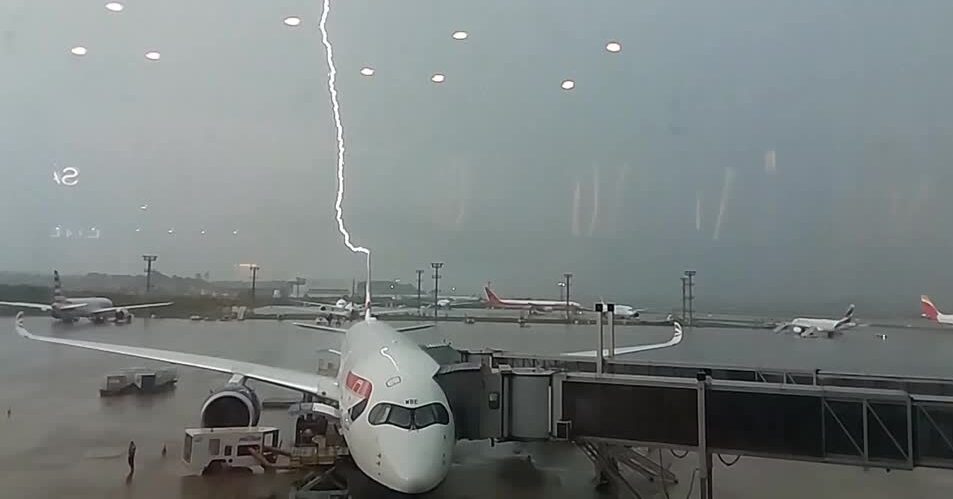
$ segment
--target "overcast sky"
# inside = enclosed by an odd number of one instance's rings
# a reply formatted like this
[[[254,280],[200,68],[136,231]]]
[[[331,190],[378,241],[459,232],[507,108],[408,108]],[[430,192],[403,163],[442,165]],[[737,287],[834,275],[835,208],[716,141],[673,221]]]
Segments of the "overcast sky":
[[[581,294],[651,302],[678,295],[681,269],[698,268],[700,294],[720,303],[803,297],[836,303],[856,297],[908,303],[914,311],[919,292],[937,293],[939,302],[952,303],[953,199],[944,187],[953,184],[953,29],[953,3],[945,0],[908,2],[748,1],[334,0],[328,24],[339,74],[338,85],[348,153],[345,219],[356,241],[374,251],[375,277],[410,279],[432,259],[444,260],[448,283],[473,292],[489,280],[505,295],[554,294],[561,272],[573,271]],[[335,147],[324,51],[317,28],[320,1],[203,0],[129,1],[123,13],[109,13],[101,0],[9,0],[0,4],[0,214],[2,270],[140,273],[142,252],[158,253],[161,271],[183,275],[210,271],[214,279],[244,276],[235,264],[257,262],[264,278],[361,276],[362,260],[344,249],[333,222]],[[76,186],[57,185],[51,173],[71,166],[81,171]],[[295,29],[281,23],[292,14],[303,19]],[[604,50],[613,39],[623,45],[619,54]],[[469,32],[465,42],[451,39],[456,29]],[[83,58],[69,54],[79,44],[89,51]],[[162,53],[159,62],[143,57],[150,49]],[[442,85],[429,81],[435,72],[447,75]],[[561,90],[563,79],[575,80],[575,90]],[[372,78],[359,75],[364,66],[375,68]]]

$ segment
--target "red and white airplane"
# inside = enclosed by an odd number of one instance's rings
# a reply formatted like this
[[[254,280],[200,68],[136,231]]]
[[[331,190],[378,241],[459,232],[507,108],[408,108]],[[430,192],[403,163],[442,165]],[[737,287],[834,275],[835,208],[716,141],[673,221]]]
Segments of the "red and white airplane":
[[[941,313],[931,300],[929,296],[922,294],[920,299],[922,316],[938,323],[943,324],[953,324],[953,314],[945,314]]]
[[[486,301],[488,308],[514,309],[546,312],[556,310],[566,310],[567,306],[571,310],[577,310],[582,308],[578,302],[573,301],[569,301],[534,299],[505,299],[498,296],[489,286],[485,286],[484,291],[486,295]]]
[[[434,377],[440,367],[430,355],[403,333],[428,327],[432,324],[394,328],[374,318],[368,306],[363,319],[346,330],[313,324],[294,323],[301,327],[345,335],[340,351],[341,363],[336,377],[210,356],[142,347],[102,343],[82,340],[34,335],[24,327],[22,312],[17,315],[15,329],[20,336],[33,340],[163,362],[230,374],[228,382],[204,401],[200,412],[203,427],[236,427],[257,425],[262,409],[260,399],[247,381],[254,380],[294,390],[316,398],[313,409],[339,421],[352,458],[359,469],[370,478],[388,488],[403,493],[424,493],[438,486],[448,474],[456,441],[454,421],[446,395]],[[616,354],[672,346],[681,340],[681,328],[677,326],[673,339],[665,343],[618,349]],[[576,352],[571,355],[593,356],[595,352]]]

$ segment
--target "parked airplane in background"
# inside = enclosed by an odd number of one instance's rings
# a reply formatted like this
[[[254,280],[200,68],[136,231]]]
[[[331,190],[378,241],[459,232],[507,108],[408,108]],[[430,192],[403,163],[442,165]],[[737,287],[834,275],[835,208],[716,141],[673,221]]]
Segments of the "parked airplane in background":
[[[921,311],[923,316],[931,320],[941,324],[953,324],[953,314],[942,314],[927,295],[921,295]]]
[[[826,333],[829,338],[839,332],[857,326],[852,320],[855,305],[851,304],[841,319],[799,318],[797,318],[789,322],[778,325],[774,331],[779,332],[789,329],[803,337],[815,337],[820,333]]]
[[[616,304],[615,306],[614,313],[615,317],[623,319],[634,319],[639,317],[640,313],[644,311],[644,309],[637,309],[628,305],[624,305]]]
[[[317,309],[316,315],[330,322],[334,319],[349,320],[355,320],[360,318],[366,310],[364,305],[357,305],[343,298],[342,298],[333,303],[325,303],[295,300],[295,302]],[[375,316],[380,316],[412,313],[414,309],[403,307],[392,309],[376,309],[373,314]]]
[[[84,317],[96,323],[104,323],[111,317],[118,323],[131,322],[132,318],[131,310],[168,306],[174,302],[167,302],[117,306],[108,298],[100,297],[67,298],[63,293],[60,278],[58,271],[54,271],[54,298],[52,304],[47,304],[23,302],[0,302],[1,305],[23,308],[31,308],[50,312],[52,317],[67,322],[72,322]]]
[[[444,297],[439,297],[436,304],[437,308],[451,309],[455,306],[466,305],[483,302],[480,298],[472,296],[448,296]],[[433,304],[427,304],[426,308],[433,308]]]
[[[565,310],[568,302],[559,300],[525,299],[505,299],[501,298],[486,285],[484,291],[486,295],[487,307],[493,308],[528,310],[532,312],[547,312],[555,310]],[[582,308],[579,303],[573,301],[569,301],[568,306],[570,310],[577,310]]]

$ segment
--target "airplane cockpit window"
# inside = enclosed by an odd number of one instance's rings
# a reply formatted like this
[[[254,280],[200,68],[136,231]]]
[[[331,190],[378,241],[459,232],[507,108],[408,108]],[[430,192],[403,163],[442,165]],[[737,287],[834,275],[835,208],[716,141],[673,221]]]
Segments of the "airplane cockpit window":
[[[435,424],[449,424],[449,414],[442,404],[437,403],[433,403],[427,405],[415,408],[414,413],[414,426],[417,428],[423,428]]]
[[[377,404],[369,413],[368,420],[371,425],[378,425],[387,424],[406,429],[421,429],[436,424],[444,425],[449,424],[449,412],[441,403],[434,403],[412,408],[384,402]]]
[[[356,420],[365,410],[368,404],[368,399],[363,399],[363,400],[351,407],[349,411],[349,416],[352,421]]]

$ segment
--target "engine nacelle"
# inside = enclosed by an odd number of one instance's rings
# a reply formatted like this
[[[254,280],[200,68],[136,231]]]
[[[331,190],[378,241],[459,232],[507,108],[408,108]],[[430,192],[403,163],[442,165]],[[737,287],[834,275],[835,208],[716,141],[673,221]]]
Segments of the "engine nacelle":
[[[129,323],[132,321],[133,315],[127,308],[121,308],[115,311],[115,323]]]
[[[201,411],[201,417],[202,427],[211,428],[253,426],[257,426],[262,410],[262,405],[255,391],[249,387],[241,384],[226,384],[224,387],[212,393],[204,402]]]

